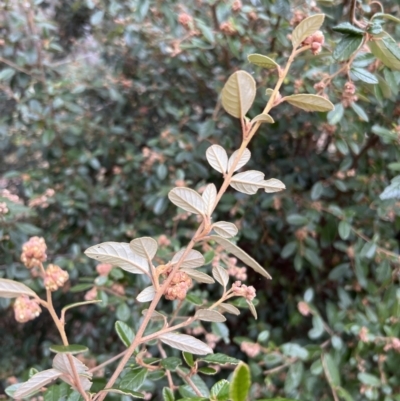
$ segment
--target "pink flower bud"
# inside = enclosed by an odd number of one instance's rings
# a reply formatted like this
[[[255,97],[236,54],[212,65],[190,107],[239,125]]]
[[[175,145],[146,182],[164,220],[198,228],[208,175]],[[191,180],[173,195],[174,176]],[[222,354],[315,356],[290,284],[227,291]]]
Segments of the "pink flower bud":
[[[44,284],[46,289],[51,291],[55,291],[59,288],[63,287],[66,282],[69,278],[68,272],[63,270],[58,266],[53,264],[49,264],[46,270],[44,280]]]
[[[97,265],[96,268],[97,271],[100,276],[107,276],[112,269],[113,266],[111,264],[105,263],[104,263]]]

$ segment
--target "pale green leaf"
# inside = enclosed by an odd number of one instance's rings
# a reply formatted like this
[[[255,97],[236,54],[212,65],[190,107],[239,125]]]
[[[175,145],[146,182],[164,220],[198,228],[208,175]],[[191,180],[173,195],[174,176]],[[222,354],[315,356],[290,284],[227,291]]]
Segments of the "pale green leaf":
[[[233,374],[232,380],[230,386],[229,394],[232,401],[246,401],[250,389],[251,381],[250,370],[248,366],[244,363],[240,363],[236,368]]]
[[[248,73],[244,71],[237,71],[230,76],[223,88],[221,96],[222,96],[222,105],[227,112],[234,117],[239,118],[243,118],[250,108],[255,98],[256,92],[256,87],[254,78]]]
[[[24,284],[8,279],[0,278],[0,297],[7,298],[13,298],[24,295],[35,297],[37,298],[36,293]]]
[[[166,333],[159,336],[158,339],[164,343],[176,349],[183,351],[189,352],[196,355],[201,355],[212,354],[213,350],[208,345],[201,341],[191,336],[185,334],[173,333]]]
[[[258,115],[251,120],[251,123],[259,122],[264,123],[268,123],[272,124],[275,123],[275,122],[272,117],[268,114],[265,114],[263,113]]]
[[[196,214],[200,214],[204,215],[205,213],[206,206],[202,197],[195,191],[189,188],[181,187],[177,187],[168,192],[168,197],[172,203],[184,210]]]
[[[152,260],[154,257],[157,251],[158,247],[157,240],[156,242],[153,238],[147,237],[140,237],[142,238],[137,238],[131,241],[130,243],[130,247],[133,252],[144,258],[148,260]]]
[[[264,55],[258,54],[251,54],[247,57],[249,62],[258,66],[269,69],[279,67],[279,66],[275,61],[268,57]]]
[[[314,111],[323,112],[330,111],[334,109],[334,105],[327,99],[323,97],[318,95],[308,94],[297,94],[284,97],[282,100],[287,102],[297,107],[307,111]]]

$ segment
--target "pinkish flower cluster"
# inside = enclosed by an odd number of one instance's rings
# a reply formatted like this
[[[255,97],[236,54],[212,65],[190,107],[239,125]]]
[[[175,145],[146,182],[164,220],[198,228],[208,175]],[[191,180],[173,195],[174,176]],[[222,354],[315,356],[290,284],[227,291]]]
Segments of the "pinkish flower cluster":
[[[111,286],[111,290],[115,293],[120,296],[124,296],[125,294],[125,288],[122,284],[116,283],[115,283]]]
[[[205,335],[205,339],[206,341],[208,346],[213,349],[217,346],[216,345],[220,339],[220,337],[213,333],[208,333]]]
[[[49,264],[46,270],[44,278],[44,284],[46,289],[51,291],[55,291],[59,288],[63,287],[66,282],[69,278],[68,272],[64,270],[63,270],[58,266],[53,264]]]
[[[229,22],[222,22],[219,27],[220,31],[226,34],[227,35],[233,35],[237,33],[237,31],[232,22],[228,21]]]
[[[96,299],[97,297],[97,289],[98,288],[94,287],[92,289],[85,293],[84,299],[87,301],[91,301]]]
[[[171,242],[166,235],[162,234],[164,235],[160,235],[160,237],[158,239],[158,245],[161,247],[168,247],[171,243]]]
[[[229,257],[227,265],[228,265],[228,274],[241,281],[245,281],[247,278],[247,269],[244,267],[240,267],[236,266],[237,260],[237,259],[233,257]]]
[[[7,214],[9,210],[7,204],[4,202],[0,202],[0,215],[3,214]]]
[[[314,55],[318,54],[322,50],[322,46],[324,43],[324,34],[320,31],[316,31],[314,34],[306,38],[302,43],[302,45],[309,45],[311,46],[311,50]]]
[[[0,197],[1,197],[5,198],[14,203],[22,204],[22,202],[18,195],[16,195],[12,194],[9,190],[5,189],[4,189],[0,191]]]
[[[110,264],[106,263],[102,263],[98,265],[97,264],[96,269],[97,273],[101,276],[107,276],[112,269],[113,266]]]
[[[30,238],[29,241],[24,244],[22,248],[21,260],[28,269],[30,269],[33,267],[38,266],[47,259],[46,251],[47,247],[44,238],[35,236]]]
[[[356,86],[353,82],[347,81],[344,86],[344,90],[342,96],[342,103],[345,108],[350,107],[352,103],[357,101],[359,99],[358,98],[355,94],[356,90]]]
[[[384,350],[385,351],[391,350],[392,349],[398,352],[400,352],[400,339],[398,338],[393,337],[391,338],[390,338],[388,343],[385,345]]]
[[[16,298],[13,308],[14,308],[14,312],[15,318],[18,322],[23,323],[27,322],[34,319],[40,315],[41,309],[39,305],[37,300],[31,299],[27,296],[23,295],[25,296],[20,296]]]
[[[45,192],[45,193],[40,196],[30,200],[28,205],[33,208],[34,207],[47,208],[49,205],[48,200],[49,202],[49,198],[53,197],[55,193],[54,189],[48,188]]]
[[[150,171],[153,165],[157,162],[162,163],[160,164],[164,163],[165,158],[162,154],[152,150],[147,147],[142,148],[142,153],[144,161],[141,167],[143,171]]]
[[[253,358],[258,355],[261,351],[261,347],[258,343],[244,342],[246,341],[242,342],[240,347],[242,352],[243,352],[248,356],[251,358]]]
[[[187,29],[191,29],[191,26],[193,22],[193,17],[188,14],[184,12],[181,12],[178,17],[178,21],[181,25]]]
[[[237,12],[241,10],[242,8],[242,2],[239,0],[235,0],[232,5],[232,7],[231,5],[232,11]]]
[[[241,281],[237,281],[232,284],[232,291],[234,295],[244,297],[246,300],[251,301],[255,298],[256,294],[256,289],[252,286],[247,286],[241,283]]]
[[[187,292],[192,285],[192,280],[185,272],[179,271],[175,273],[169,286],[164,293],[165,298],[169,300],[185,300]]]

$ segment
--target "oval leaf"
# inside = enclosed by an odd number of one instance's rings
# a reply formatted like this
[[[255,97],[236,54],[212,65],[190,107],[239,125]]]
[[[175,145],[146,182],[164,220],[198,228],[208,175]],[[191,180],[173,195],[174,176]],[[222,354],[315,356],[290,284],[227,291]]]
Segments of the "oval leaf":
[[[191,213],[205,215],[205,204],[201,196],[195,191],[191,189],[187,188],[180,187],[176,187],[169,192],[168,196],[171,202],[182,209]]]
[[[248,73],[244,71],[237,71],[229,77],[222,90],[222,105],[227,112],[234,117],[239,118],[243,118],[251,106],[255,98],[256,92],[256,87],[254,78]]]
[[[245,172],[239,173],[233,176],[231,179],[230,185],[235,189],[246,194],[255,194],[260,187],[260,185],[264,179],[264,173],[255,170],[251,170]]]
[[[173,333],[166,333],[159,336],[158,339],[164,343],[176,349],[198,355],[203,355],[212,354],[213,350],[209,346],[203,342],[191,336],[183,334]]]
[[[131,327],[129,326],[125,323],[121,321],[116,321],[115,324],[115,329],[119,337],[123,343],[127,348],[131,345],[135,337],[135,334]]]
[[[235,224],[229,222],[222,221],[218,222],[217,222],[212,225],[212,229],[219,235],[222,237],[227,238],[235,237],[238,232],[238,230]]]
[[[275,123],[275,122],[272,117],[268,114],[265,114],[263,113],[258,115],[251,120],[251,123],[259,122],[264,123],[268,123],[272,124]]]
[[[236,171],[238,170],[246,164],[249,160],[251,156],[251,152],[246,148],[242,154],[236,166],[234,171]],[[238,151],[237,149],[230,157],[228,163],[228,171],[230,171],[231,167],[233,164],[235,160],[238,153]]]
[[[212,272],[213,276],[217,282],[221,284],[224,288],[226,287],[229,281],[229,275],[226,269],[225,269],[219,265],[215,266],[217,267],[213,267]]]
[[[139,294],[136,298],[137,301],[140,302],[148,302],[152,301],[154,297],[156,292],[154,287],[153,286],[149,286],[139,293]]]
[[[105,242],[88,248],[84,253],[89,257],[105,263],[111,264],[131,273],[138,274],[148,274],[149,270],[149,266],[147,260],[136,254],[132,251],[128,243],[110,242]]]
[[[388,40],[384,40],[368,41],[368,45],[372,53],[385,65],[390,68],[394,70],[400,70],[400,62],[398,58],[393,54],[393,48],[390,44],[392,40],[389,38],[385,38]]]
[[[266,193],[272,193],[281,191],[285,189],[286,188],[285,186],[280,180],[276,179],[270,179],[262,182],[260,186],[264,189]]]
[[[17,390],[13,396],[16,399],[21,399],[26,397],[32,395],[51,382],[55,380],[60,377],[64,373],[62,373],[57,370],[53,369],[49,369],[38,373],[34,375],[26,382],[19,386]]]
[[[228,165],[228,156],[225,150],[222,146],[218,145],[212,145],[207,149],[206,153],[206,157],[210,165],[216,170],[223,174],[226,173]]]
[[[189,268],[179,269],[184,272],[191,278],[201,283],[211,284],[215,282],[213,278],[205,273],[204,273],[200,271]]]
[[[57,370],[73,377],[74,374],[71,366],[70,359],[72,359],[76,372],[80,375],[84,375],[88,377],[92,377],[92,373],[87,371],[90,369],[83,363],[78,359],[72,355],[68,356],[63,353],[59,353],[54,357],[52,367]]]
[[[88,351],[88,347],[78,344],[70,344],[66,346],[64,345],[51,345],[49,348],[50,351],[58,354],[59,353],[77,354],[86,352]]]
[[[349,71],[353,79],[360,80],[366,83],[371,84],[378,84],[378,78],[367,70],[363,68],[353,68]]]
[[[294,48],[297,48],[305,39],[313,34],[318,30],[319,30],[322,25],[324,21],[325,15],[323,14],[317,14],[307,18],[300,22],[294,30],[292,36],[291,40]]]
[[[226,321],[226,318],[220,313],[216,311],[212,310],[205,309],[201,309],[196,312],[195,317],[200,320],[204,321],[213,322],[222,322]]]
[[[308,94],[299,94],[295,95],[288,96],[283,98],[282,101],[286,101],[291,104],[297,107],[307,111],[313,111],[324,112],[328,111],[333,110],[334,106],[329,100],[323,97],[318,95]]]
[[[230,386],[229,394],[232,401],[246,401],[250,389],[251,381],[250,370],[248,366],[244,363],[240,363],[236,368],[233,374],[232,380]]]
[[[204,256],[199,252],[195,250],[190,250],[188,254],[185,258],[180,267],[183,268],[195,268],[203,266],[205,262]],[[172,260],[172,264],[177,264],[180,259],[185,251],[185,249],[181,250],[175,254]]]
[[[158,246],[157,242],[152,238],[148,237],[142,237],[132,240],[130,243],[130,247],[132,251],[142,257],[147,259],[148,260],[152,260],[157,252]]]
[[[222,310],[222,311],[236,315],[238,315],[240,314],[240,310],[236,307],[233,305],[226,303],[222,303],[218,305]]]
[[[12,280],[1,278],[0,279],[0,297],[7,298],[13,298],[24,295],[35,297],[37,297],[37,294],[35,292],[25,285],[21,283]]]
[[[213,210],[217,195],[217,190],[215,185],[213,184],[208,184],[202,194],[202,197],[205,203],[206,207],[206,215],[211,216]]]
[[[214,235],[210,235],[209,239],[213,240],[223,247],[228,253],[231,253],[257,272],[266,278],[271,279],[271,276],[267,273],[263,267],[244,251],[228,240],[221,237]]]
[[[249,62],[258,66],[269,69],[278,67],[278,65],[275,61],[268,57],[264,55],[258,54],[251,54],[247,57]]]

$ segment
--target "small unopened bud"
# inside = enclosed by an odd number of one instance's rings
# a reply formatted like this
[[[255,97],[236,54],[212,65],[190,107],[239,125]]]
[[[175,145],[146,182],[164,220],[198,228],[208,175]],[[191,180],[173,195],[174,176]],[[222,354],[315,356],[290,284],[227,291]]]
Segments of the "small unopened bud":
[[[96,299],[97,297],[97,289],[98,288],[94,287],[92,289],[87,292],[86,293],[84,297],[85,300],[87,301],[91,301]]]
[[[308,316],[310,313],[310,309],[309,305],[305,302],[304,301],[300,301],[297,306],[299,312],[304,316]]]
[[[96,270],[100,276],[107,276],[112,269],[112,265],[107,263],[103,263],[96,266]]]

